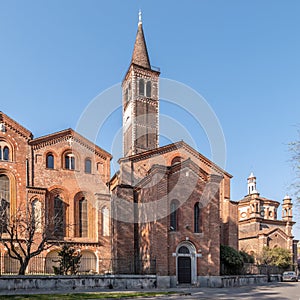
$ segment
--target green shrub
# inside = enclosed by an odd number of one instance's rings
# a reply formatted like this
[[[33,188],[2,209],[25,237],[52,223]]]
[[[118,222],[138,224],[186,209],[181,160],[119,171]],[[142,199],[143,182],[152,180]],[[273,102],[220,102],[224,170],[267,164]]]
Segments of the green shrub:
[[[222,245],[220,247],[220,260],[221,264],[223,267],[221,268],[222,272],[220,272],[224,275],[236,275],[241,273],[242,268],[244,264],[242,255],[236,250],[233,248],[228,246]]]
[[[254,263],[255,260],[253,256],[244,251],[239,251],[239,253],[242,257],[244,263]]]
[[[82,255],[77,252],[76,249],[67,245],[64,245],[61,250],[61,251],[58,252],[59,260],[59,267],[53,267],[55,275],[73,275],[77,274],[80,264],[80,260],[82,256]]]

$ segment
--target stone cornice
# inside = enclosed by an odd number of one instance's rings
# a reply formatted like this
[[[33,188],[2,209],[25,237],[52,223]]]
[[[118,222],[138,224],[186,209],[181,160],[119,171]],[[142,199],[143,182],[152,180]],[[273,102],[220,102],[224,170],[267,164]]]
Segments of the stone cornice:
[[[282,226],[286,226],[287,223],[291,223],[289,224],[293,225],[297,222],[292,221],[274,220],[269,219],[265,219],[261,217],[251,217],[253,218],[249,218],[242,220],[241,220],[238,222],[240,226],[241,225],[246,223],[250,223],[250,221],[259,223],[264,224],[268,224]]]
[[[67,244],[73,246],[93,246],[95,247],[102,246],[102,243],[100,242],[92,242],[85,241],[87,242],[82,241],[70,240],[48,240],[47,243],[50,244],[58,246],[60,246],[64,244]]]
[[[47,193],[47,189],[46,188],[36,187],[26,187],[28,193],[36,194],[45,195]]]
[[[244,205],[248,205],[249,204],[251,200],[256,200],[262,202],[264,202],[264,204],[271,204],[277,208],[280,204],[280,202],[262,197],[256,196],[258,197],[251,197],[251,195],[248,195],[243,198],[244,199],[238,200],[238,202],[240,206]]]
[[[125,82],[130,75],[131,77],[131,73],[133,70],[135,71],[139,74],[143,76],[148,76],[149,78],[153,78],[153,73],[154,75],[154,77],[158,77],[160,75],[160,71],[155,70],[151,69],[148,69],[141,66],[137,65],[133,63],[131,63],[123,79],[122,84],[123,86],[124,80]]]

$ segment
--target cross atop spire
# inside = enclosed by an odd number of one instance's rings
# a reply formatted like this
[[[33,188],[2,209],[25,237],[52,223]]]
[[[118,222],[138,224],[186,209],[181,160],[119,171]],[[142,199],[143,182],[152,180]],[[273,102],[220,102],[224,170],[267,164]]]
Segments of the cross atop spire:
[[[139,20],[138,25],[141,24],[142,24],[142,12],[140,8],[139,13]]]
[[[143,31],[142,22],[142,14],[140,9],[139,14],[139,18],[138,27],[134,48],[131,63],[138,65],[147,69],[151,69],[150,61],[149,58],[145,39]]]

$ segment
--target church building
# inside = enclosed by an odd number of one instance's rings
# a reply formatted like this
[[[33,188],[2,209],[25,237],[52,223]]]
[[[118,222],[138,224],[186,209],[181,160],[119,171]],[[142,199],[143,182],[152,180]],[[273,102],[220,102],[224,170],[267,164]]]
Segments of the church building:
[[[79,273],[151,274],[155,273],[166,286],[181,284],[198,284],[206,276],[220,276],[220,244],[226,245],[252,253],[257,253],[263,246],[293,248],[292,228],[293,224],[291,198],[284,197],[282,221],[277,220],[278,202],[261,197],[256,189],[256,179],[252,174],[248,179],[248,195],[238,202],[230,201],[230,187],[231,175],[182,140],[159,147],[159,86],[160,70],[151,66],[140,13],[135,42],[131,61],[122,83],[123,152],[123,157],[118,159],[120,170],[111,177],[110,170],[112,155],[71,129],[67,129],[36,138],[31,132],[0,111],[0,216],[14,216],[21,208],[31,206],[35,220],[43,220],[42,224],[47,224],[48,243],[54,247],[42,252],[43,264],[29,264],[27,273],[53,273],[53,266],[57,260],[57,254],[63,244],[69,244],[83,255]],[[17,261],[10,258],[6,248],[0,243],[0,274],[17,272]],[[9,239],[8,233],[4,230],[1,237]],[[56,220],[48,224],[48,220]]]
[[[248,194],[242,199],[238,201],[238,217],[239,239],[239,249],[258,257],[264,247],[274,248],[277,247],[288,249],[293,255],[293,262],[295,262],[297,257],[296,246],[297,241],[293,239],[292,228],[295,223],[293,219],[291,198],[287,195],[284,198],[282,204],[282,220],[278,219],[278,209],[280,202],[262,197],[257,190],[256,183],[256,178],[252,172],[248,178],[247,190]]]
[[[199,276],[214,275],[220,275],[220,242],[237,248],[237,233],[235,205],[230,201],[230,183],[231,175],[182,141],[159,147],[159,70],[151,66],[144,35],[142,21],[140,16],[134,48],[130,65],[122,84],[123,94],[123,149],[124,157],[119,159],[120,169],[118,173],[114,175],[110,182],[110,189],[112,193],[112,232],[113,256],[116,261],[130,260],[135,259],[136,271],[140,272],[151,267],[151,261],[155,259],[157,275],[174,283],[196,283]],[[149,264],[142,264],[146,260],[150,260]]]

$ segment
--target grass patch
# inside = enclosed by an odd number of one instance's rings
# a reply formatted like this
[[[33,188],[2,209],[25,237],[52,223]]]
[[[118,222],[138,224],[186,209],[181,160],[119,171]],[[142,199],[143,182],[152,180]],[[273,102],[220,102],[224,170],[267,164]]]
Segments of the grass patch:
[[[151,297],[172,294],[176,294],[176,292],[90,292],[88,293],[79,293],[57,294],[43,294],[21,295],[14,295],[0,296],[1,300],[7,299],[16,300],[30,299],[35,300],[56,300],[65,299],[63,300],[88,299],[92,300],[97,299],[123,299],[127,298],[146,297]]]

